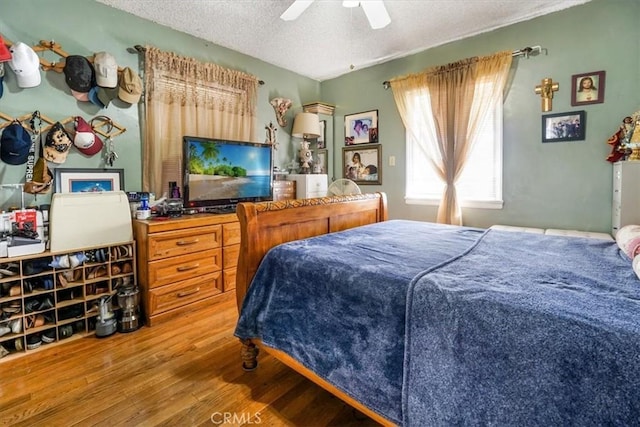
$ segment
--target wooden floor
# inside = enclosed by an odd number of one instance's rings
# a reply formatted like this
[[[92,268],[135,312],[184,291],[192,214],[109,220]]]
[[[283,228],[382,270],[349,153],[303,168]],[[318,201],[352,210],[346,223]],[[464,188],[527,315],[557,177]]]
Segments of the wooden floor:
[[[259,368],[253,372],[244,372],[239,361],[240,344],[232,335],[237,315],[234,299],[227,302],[152,328],[144,327],[134,332],[104,338],[88,337],[42,349],[22,357],[0,362],[0,425],[49,426],[93,425],[166,426],[256,425],[273,426],[369,426],[377,424],[267,355],[261,354]]]

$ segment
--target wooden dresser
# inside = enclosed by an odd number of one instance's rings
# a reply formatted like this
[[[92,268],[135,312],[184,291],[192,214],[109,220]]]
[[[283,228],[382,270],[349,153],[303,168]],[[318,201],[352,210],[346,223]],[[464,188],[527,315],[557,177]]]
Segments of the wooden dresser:
[[[296,182],[294,181],[279,179],[281,180],[273,180],[273,201],[286,200],[291,200],[296,198]]]
[[[236,269],[240,245],[240,230],[238,221],[235,214],[200,214],[169,219],[134,220],[133,226],[137,247],[138,284],[141,290],[141,300],[147,325],[152,326],[157,323],[179,315],[187,314],[194,309],[234,297]]]

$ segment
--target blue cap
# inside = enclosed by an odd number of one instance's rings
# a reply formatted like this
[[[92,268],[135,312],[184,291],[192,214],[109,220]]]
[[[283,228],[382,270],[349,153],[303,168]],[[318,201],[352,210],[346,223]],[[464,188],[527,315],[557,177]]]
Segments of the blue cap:
[[[0,159],[6,163],[12,165],[18,165],[26,163],[28,159],[30,149],[32,144],[30,135],[24,127],[19,123],[14,122],[7,126],[2,133],[0,140]]]
[[[99,106],[101,108],[105,108],[104,104],[100,99],[98,95],[98,91],[99,87],[97,86],[93,86],[90,90],[88,94],[89,101],[95,105]]]

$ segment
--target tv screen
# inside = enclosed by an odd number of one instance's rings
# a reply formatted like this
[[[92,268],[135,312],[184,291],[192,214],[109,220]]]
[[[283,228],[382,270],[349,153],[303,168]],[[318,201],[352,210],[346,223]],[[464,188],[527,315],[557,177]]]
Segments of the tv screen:
[[[205,212],[209,208],[224,207],[234,210],[237,203],[245,201],[263,201],[272,199],[272,172],[273,168],[272,149],[271,145],[251,142],[236,141],[188,136],[183,136],[184,177],[183,182],[183,201],[185,208],[194,208]]]

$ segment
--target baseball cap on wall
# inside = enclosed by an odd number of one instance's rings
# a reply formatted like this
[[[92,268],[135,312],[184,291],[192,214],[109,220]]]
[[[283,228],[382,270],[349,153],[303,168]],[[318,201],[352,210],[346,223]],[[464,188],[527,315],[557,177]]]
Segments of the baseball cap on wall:
[[[126,67],[123,71],[119,81],[119,87],[118,96],[120,100],[130,104],[135,104],[139,102],[142,92],[142,80],[130,67]]]
[[[95,72],[93,67],[87,58],[79,55],[71,55],[66,58],[63,70],[67,85],[74,91],[82,93],[88,93],[95,84]]]
[[[0,138],[0,159],[4,162],[11,165],[18,165],[26,163],[28,158],[30,148],[32,144],[30,135],[28,132],[20,123],[15,122],[8,125],[4,130]]]
[[[9,49],[6,45],[1,35],[0,37],[0,62],[5,62],[11,60],[12,56],[10,51]]]
[[[2,98],[3,94],[3,81],[5,72],[4,67],[4,63],[0,62],[0,98]]]
[[[110,88],[118,87],[118,66],[114,57],[110,53],[104,52],[99,52],[95,54],[94,61],[94,67],[96,74],[96,82],[98,86]]]
[[[41,82],[40,66],[40,62],[38,57],[34,50],[29,46],[21,42],[17,42],[10,47],[11,59],[12,60],[8,61],[9,66],[15,74],[17,78],[17,83],[20,88],[29,88],[38,86]]]
[[[91,126],[82,117],[78,116],[75,119],[76,132],[74,138],[74,146],[82,153],[89,156],[92,156],[101,151],[103,147],[103,142],[96,134]]]

